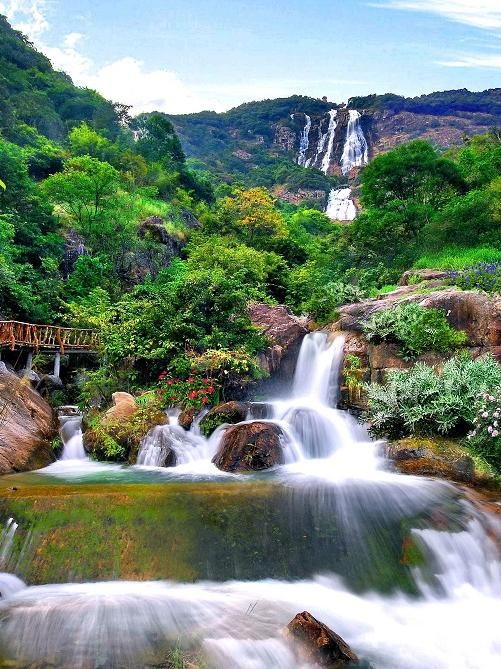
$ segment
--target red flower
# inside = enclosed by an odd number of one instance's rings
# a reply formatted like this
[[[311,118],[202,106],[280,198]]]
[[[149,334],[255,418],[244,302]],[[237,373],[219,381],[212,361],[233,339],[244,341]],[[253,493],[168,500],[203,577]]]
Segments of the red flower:
[[[211,386],[207,388],[207,392],[209,393],[213,393],[215,390],[213,386]]]
[[[173,383],[173,380],[168,380],[167,383],[169,385],[173,385],[174,381]]]
[[[194,379],[193,377],[188,377],[187,382],[189,383],[193,383]]]
[[[205,404],[208,402],[208,398],[205,396],[203,397],[202,398],[202,403]]]
[[[208,378],[204,378],[203,377],[202,382],[206,384],[209,383],[209,379]]]
[[[188,395],[188,398],[191,399],[196,399],[198,395],[198,391],[194,390],[195,391],[191,391]]]

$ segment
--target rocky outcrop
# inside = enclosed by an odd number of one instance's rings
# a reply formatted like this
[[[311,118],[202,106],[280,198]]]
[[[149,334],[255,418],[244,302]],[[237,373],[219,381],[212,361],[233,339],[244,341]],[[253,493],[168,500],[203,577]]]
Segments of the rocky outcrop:
[[[362,325],[373,314],[379,311],[390,309],[407,302],[417,303],[426,308],[440,309],[451,326],[466,333],[468,338],[466,346],[473,358],[489,352],[501,362],[501,297],[475,291],[463,291],[453,287],[445,287],[438,276],[416,285],[404,285],[389,294],[340,307],[340,319],[329,328],[333,335],[340,333],[346,336],[345,353],[357,356],[361,360],[360,380],[368,382],[383,382],[389,370],[396,369],[407,369],[418,361],[431,365],[439,365],[449,356],[430,352],[424,353],[412,361],[405,361],[399,354],[399,348],[395,343],[384,341],[378,344],[367,341],[363,333]],[[363,394],[349,393],[347,388],[343,388],[341,394],[342,406],[365,409],[365,401]],[[408,277],[402,281],[408,282]]]
[[[284,305],[272,306],[260,303],[249,304],[248,311],[252,322],[270,342],[270,346],[260,355],[261,367],[271,374],[277,372],[279,368],[286,367],[284,371],[286,375],[292,376],[293,371],[298,351],[303,338],[307,333],[306,325],[303,320],[293,315],[291,311]]]
[[[134,397],[128,393],[124,392],[115,392],[112,396],[113,406],[107,410],[103,417],[102,421],[103,425],[130,419],[135,414],[138,408]]]
[[[200,429],[204,436],[209,437],[218,426],[225,424],[234,424],[245,420],[249,409],[249,404],[245,402],[229,401],[216,406],[209,411],[200,422]]]
[[[235,425],[228,428],[223,435],[218,453],[214,457],[213,462],[219,469],[229,472],[238,472],[257,471],[267,469],[283,462],[281,439],[283,432],[277,424],[256,421]]]
[[[286,628],[286,637],[291,641],[300,661],[305,664],[333,669],[339,669],[358,661],[358,657],[338,634],[312,616],[309,612],[305,611],[296,615]]]
[[[46,466],[55,460],[51,442],[57,433],[57,422],[50,406],[38,393],[31,388],[29,380],[20,379],[6,368],[5,364],[0,362],[0,474],[33,470]]]

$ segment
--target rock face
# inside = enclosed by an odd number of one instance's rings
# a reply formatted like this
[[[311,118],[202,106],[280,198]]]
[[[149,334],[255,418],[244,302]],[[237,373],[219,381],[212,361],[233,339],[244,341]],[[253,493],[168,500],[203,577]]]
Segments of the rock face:
[[[249,304],[248,310],[252,323],[260,329],[263,335],[269,339],[271,345],[260,357],[261,366],[272,375],[280,369],[286,375],[292,376],[293,370],[300,345],[303,338],[308,332],[304,322],[293,314],[288,308],[282,305],[272,306],[260,303]]]
[[[358,662],[358,657],[341,637],[315,618],[309,612],[305,611],[296,615],[286,628],[286,636],[291,639],[301,661],[315,666],[326,667],[330,669],[340,669],[354,662]]]
[[[283,462],[281,439],[283,435],[282,429],[273,423],[255,422],[234,425],[226,430],[221,441],[220,449],[212,461],[221,470],[231,472],[237,472],[256,471],[270,468]]]
[[[103,425],[107,423],[117,422],[121,420],[128,420],[137,410],[137,405],[133,396],[125,392],[115,392],[112,396],[113,406],[106,411],[102,421]]]
[[[219,426],[226,423],[234,424],[245,420],[249,409],[249,404],[245,402],[230,401],[218,405],[209,411],[200,422],[200,427],[201,431],[206,437],[210,436],[215,429]]]
[[[32,470],[41,468],[46,466],[55,460],[54,453],[50,442],[57,433],[57,422],[50,406],[39,394],[30,387],[29,380],[21,380],[14,374],[8,371],[4,364],[0,362],[0,474]]]

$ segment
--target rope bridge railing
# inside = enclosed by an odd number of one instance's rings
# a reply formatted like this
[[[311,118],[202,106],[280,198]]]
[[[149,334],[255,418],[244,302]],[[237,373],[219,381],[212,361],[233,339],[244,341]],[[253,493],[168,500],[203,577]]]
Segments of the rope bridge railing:
[[[41,349],[57,351],[64,355],[65,350],[96,350],[99,345],[99,335],[97,331],[88,329],[67,328],[56,326],[33,324],[16,321],[0,321],[0,348],[9,347],[12,351],[17,347],[33,349],[35,351]]]

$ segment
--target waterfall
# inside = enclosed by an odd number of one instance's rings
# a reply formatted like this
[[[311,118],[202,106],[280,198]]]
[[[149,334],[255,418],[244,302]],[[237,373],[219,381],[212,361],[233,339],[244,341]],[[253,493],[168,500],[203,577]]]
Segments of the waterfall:
[[[12,550],[14,541],[14,537],[18,528],[18,524],[11,516],[7,521],[5,526],[0,536],[0,569],[5,567],[8,563]]]
[[[329,111],[329,123],[327,133],[328,140],[327,142],[327,146],[321,165],[321,169],[326,175],[330,166],[330,160],[332,152],[335,135],[337,124],[337,109],[333,109]]]
[[[300,141],[299,152],[297,160],[297,165],[305,166],[306,162],[306,154],[308,150],[309,146],[309,135],[312,123],[310,115],[305,114],[306,123],[300,136]]]
[[[347,174],[355,167],[359,167],[368,163],[368,145],[362,130],[360,123],[361,114],[356,110],[349,110],[349,115],[345,145],[341,159],[341,165],[343,174]]]
[[[59,416],[60,428],[59,432],[63,445],[63,450],[60,460],[88,460],[83,444],[82,423],[82,415],[70,415],[68,416]]]
[[[351,196],[351,188],[345,187],[346,188],[334,189],[330,191],[327,205],[325,213],[331,220],[346,221],[351,221],[355,219],[357,214],[356,208]]]

